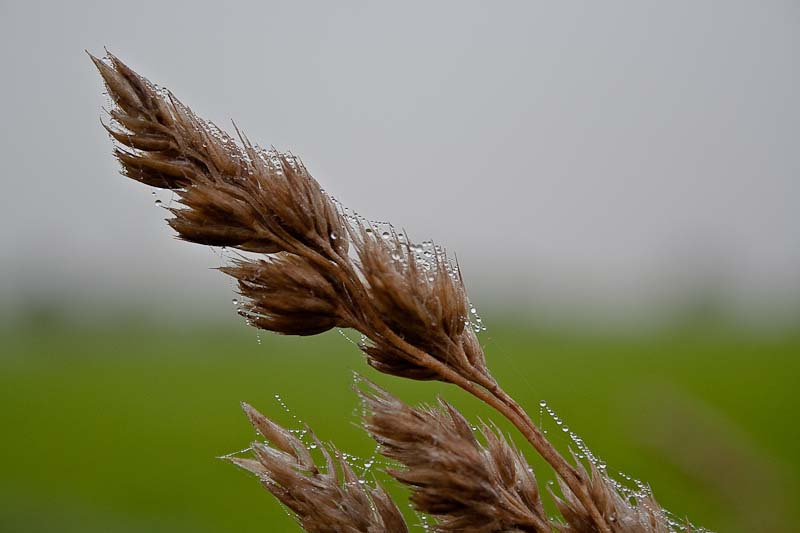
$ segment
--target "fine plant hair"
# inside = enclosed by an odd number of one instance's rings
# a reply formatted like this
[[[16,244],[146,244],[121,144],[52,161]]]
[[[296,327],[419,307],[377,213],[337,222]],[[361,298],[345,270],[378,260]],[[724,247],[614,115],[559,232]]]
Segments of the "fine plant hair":
[[[488,532],[512,531],[627,532],[659,532],[684,530],[653,500],[650,493],[633,495],[591,463],[589,470],[577,458],[560,454],[525,410],[497,382],[490,371],[470,317],[470,306],[460,269],[439,246],[416,244],[392,228],[381,232],[368,220],[349,216],[320,186],[296,155],[258,147],[236,128],[236,139],[195,114],[169,91],[155,86],[109,53],[105,61],[89,55],[101,74],[113,103],[105,127],[112,139],[124,175],[151,187],[174,191],[178,205],[169,207],[169,224],[184,241],[250,252],[219,269],[236,280],[243,302],[239,312],[254,327],[286,335],[314,335],[336,328],[353,328],[364,337],[360,346],[369,365],[379,372],[413,380],[439,380],[459,387],[503,415],[555,472],[561,493],[556,499],[561,518],[549,518],[544,512],[536,479],[520,452],[495,428],[483,424],[475,435],[464,417],[445,401],[432,408],[412,408],[375,386],[360,392],[369,410],[363,425],[379,444],[381,453],[400,465],[388,473],[411,490],[414,509],[434,517],[434,530]],[[247,405],[244,411],[268,443],[253,443],[254,459],[232,458],[233,463],[257,475],[266,489],[296,514],[299,524],[308,531],[404,532],[407,527],[384,490],[357,478],[340,453],[321,445],[326,468],[317,467],[304,443]]]

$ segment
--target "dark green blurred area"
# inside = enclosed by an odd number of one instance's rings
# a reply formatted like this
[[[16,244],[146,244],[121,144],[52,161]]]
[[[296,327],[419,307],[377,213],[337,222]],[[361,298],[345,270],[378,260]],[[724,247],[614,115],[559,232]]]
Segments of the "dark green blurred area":
[[[365,459],[376,449],[357,425],[359,406],[352,389],[354,371],[362,373],[409,401],[432,401],[437,394],[455,403],[473,420],[497,417],[455,388],[437,383],[414,383],[377,375],[367,367],[357,349],[336,331],[316,338],[285,338],[262,333],[260,344],[252,330],[232,325],[160,326],[116,318],[117,326],[30,326],[0,332],[4,352],[0,358],[0,425],[3,429],[0,482],[0,532],[153,532],[298,531],[291,519],[252,477],[215,457],[247,447],[254,436],[238,406],[245,399],[280,423],[296,427],[308,422],[322,439]],[[494,376],[538,419],[541,398],[609,464],[610,471],[621,471],[650,483],[661,504],[700,525],[719,531],[791,531],[796,523],[798,460],[797,390],[799,373],[800,335],[751,333],[714,325],[645,333],[594,334],[534,327],[529,323],[494,318],[482,338]],[[566,436],[545,415],[544,424],[560,450],[568,450]],[[541,481],[551,478],[547,470],[531,457]],[[279,394],[291,412],[285,412],[273,396]]]

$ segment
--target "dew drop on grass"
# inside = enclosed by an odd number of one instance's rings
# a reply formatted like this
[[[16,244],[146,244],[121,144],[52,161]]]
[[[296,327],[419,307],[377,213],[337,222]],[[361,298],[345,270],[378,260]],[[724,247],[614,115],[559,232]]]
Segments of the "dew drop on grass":
[[[293,415],[287,405],[283,399],[279,394],[275,394],[274,397],[277,402],[284,411],[286,413],[291,415],[293,419],[297,419],[296,415]]]
[[[236,451],[232,452],[219,456],[220,459],[229,459],[249,452],[252,451],[252,447],[248,447],[241,450]],[[259,435],[258,431],[256,434]]]

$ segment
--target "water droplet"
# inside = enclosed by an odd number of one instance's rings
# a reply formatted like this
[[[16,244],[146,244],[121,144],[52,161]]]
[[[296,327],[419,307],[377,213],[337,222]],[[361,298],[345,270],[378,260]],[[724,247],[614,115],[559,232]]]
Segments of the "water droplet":
[[[237,298],[233,298],[232,300],[232,304],[234,305],[238,305],[239,302]]]
[[[330,238],[331,240],[335,240],[339,237],[338,236],[336,232],[331,232],[330,234]]]
[[[388,231],[386,231],[382,233],[382,237],[385,239],[389,239],[391,235],[390,234]]]
[[[158,206],[162,204],[162,201],[160,199],[156,199],[154,203]]]
[[[545,400],[541,400],[539,403],[540,406],[542,407],[546,407],[547,405],[547,404]]]

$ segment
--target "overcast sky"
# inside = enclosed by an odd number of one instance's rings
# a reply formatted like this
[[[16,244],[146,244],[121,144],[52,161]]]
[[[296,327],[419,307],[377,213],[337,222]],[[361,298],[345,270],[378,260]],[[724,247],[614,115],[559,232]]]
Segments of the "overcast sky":
[[[186,302],[229,301],[230,283],[209,269],[221,259],[199,246],[175,242],[147,188],[118,176],[109,141],[100,126],[103,87],[83,49],[102,55],[104,45],[152,81],[170,88],[197,113],[227,128],[232,118],[253,140],[298,154],[327,191],[368,218],[390,220],[419,240],[431,237],[456,253],[477,300],[506,300],[531,309],[547,307],[600,314],[634,314],[643,308],[668,304],[695,290],[715,290],[741,311],[755,315],[800,305],[800,6],[795,2],[402,2],[393,4],[372,2],[8,2],[0,2],[2,193],[0,197],[0,300],[7,313],[30,301],[121,307],[159,301],[178,309]]]

